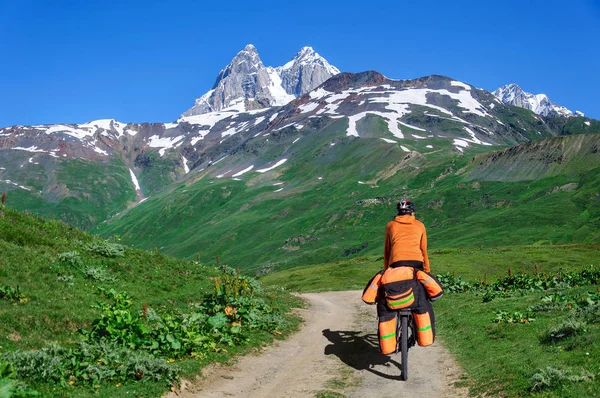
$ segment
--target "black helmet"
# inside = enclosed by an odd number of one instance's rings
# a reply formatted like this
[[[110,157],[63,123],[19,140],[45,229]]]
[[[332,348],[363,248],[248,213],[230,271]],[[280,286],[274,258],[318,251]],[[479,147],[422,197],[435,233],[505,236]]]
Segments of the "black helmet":
[[[413,214],[415,211],[415,207],[413,203],[409,200],[403,200],[399,202],[398,202],[397,206],[398,214],[400,215]]]

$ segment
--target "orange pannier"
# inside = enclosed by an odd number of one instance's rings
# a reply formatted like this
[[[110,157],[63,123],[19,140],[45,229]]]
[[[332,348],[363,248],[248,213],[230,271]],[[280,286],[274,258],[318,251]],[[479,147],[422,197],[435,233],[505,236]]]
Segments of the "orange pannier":
[[[424,287],[430,301],[435,301],[441,298],[443,294],[443,289],[439,281],[433,275],[425,271],[417,270],[417,278]]]
[[[417,332],[417,342],[419,346],[428,346],[434,343],[434,329],[430,315],[429,311],[426,311],[420,314],[415,311],[413,313],[416,328]]]
[[[374,304],[376,301],[380,284],[381,278],[383,274],[383,271],[380,271],[371,279],[363,290],[362,299],[365,303],[370,304]]]
[[[381,284],[388,308],[394,310],[415,307],[417,300],[417,283],[415,273],[415,268],[401,266],[400,267],[388,268],[384,273],[381,280]]]
[[[385,321],[379,322],[378,330],[378,334],[381,353],[385,355],[395,352],[397,340],[396,335],[396,328],[397,318],[393,317],[392,319]]]

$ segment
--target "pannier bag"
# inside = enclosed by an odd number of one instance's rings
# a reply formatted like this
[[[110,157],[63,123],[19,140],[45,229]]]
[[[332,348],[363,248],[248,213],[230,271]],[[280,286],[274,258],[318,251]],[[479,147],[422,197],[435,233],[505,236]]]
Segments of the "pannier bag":
[[[430,311],[425,311],[422,313],[418,313],[418,311],[413,311],[413,314],[417,332],[417,342],[419,346],[428,346],[433,344],[435,335],[434,334],[434,328],[430,314]]]
[[[421,270],[417,270],[417,278],[424,287],[428,297],[431,302],[435,301],[441,298],[443,294],[443,289],[439,281],[431,274]]]
[[[378,331],[379,341],[381,353],[385,355],[395,352],[397,339],[396,336],[396,327],[397,319],[398,318],[394,317],[386,321],[379,321]]]
[[[383,274],[383,270],[379,272],[371,279],[363,290],[362,299],[365,303],[370,304],[374,304],[376,301],[381,278]]]
[[[417,282],[414,268],[401,266],[402,267],[388,268],[384,273],[381,280],[381,284],[388,308],[394,310],[409,308],[416,304]]]

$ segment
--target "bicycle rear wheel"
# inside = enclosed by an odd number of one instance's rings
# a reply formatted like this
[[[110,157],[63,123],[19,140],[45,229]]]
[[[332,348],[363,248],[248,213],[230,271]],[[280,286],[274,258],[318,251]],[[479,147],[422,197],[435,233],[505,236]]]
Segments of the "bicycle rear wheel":
[[[400,317],[400,340],[401,362],[401,368],[402,372],[401,375],[401,379],[405,381],[408,379],[408,316],[404,315]]]

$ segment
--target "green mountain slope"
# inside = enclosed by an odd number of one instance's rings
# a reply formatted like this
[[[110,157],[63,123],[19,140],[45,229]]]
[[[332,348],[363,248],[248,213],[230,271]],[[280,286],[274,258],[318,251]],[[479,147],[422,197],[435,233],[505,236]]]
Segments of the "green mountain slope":
[[[316,89],[284,106],[253,110],[225,109],[221,111],[181,118],[171,123],[121,123],[112,119],[98,120],[83,124],[0,127],[0,192],[8,192],[10,203],[17,208],[62,220],[72,225],[88,230],[164,190],[170,191],[173,183],[189,184],[205,177],[231,178],[251,168],[253,173],[267,169],[280,162],[319,162],[324,168],[347,167],[343,160],[344,153],[328,149],[327,145],[363,145],[362,154],[353,158],[368,167],[385,168],[397,161],[404,151],[416,151],[430,160],[435,158],[448,160],[463,153],[470,156],[521,143],[555,136],[599,132],[600,122],[586,117],[543,117],[521,108],[503,104],[489,92],[444,76],[433,75],[411,80],[390,80],[376,72],[371,71],[356,74],[342,73],[331,78]],[[382,146],[401,148],[392,157]],[[380,140],[379,145],[368,143],[369,139]],[[368,155],[376,160],[365,160]]]
[[[595,134],[539,140],[531,157],[532,143],[485,155],[442,157],[431,154],[406,153],[398,146],[367,138],[337,140],[330,136],[307,142],[303,151],[279,168],[263,174],[249,173],[237,180],[206,177],[188,185],[182,184],[160,196],[148,200],[111,223],[102,225],[98,231],[106,236],[117,235],[126,242],[149,249],[156,247],[172,255],[193,258],[199,252],[202,258],[218,256],[242,265],[245,269],[261,272],[303,264],[330,262],[347,257],[380,253],[384,226],[394,215],[394,203],[401,197],[409,197],[417,203],[417,216],[427,224],[431,247],[519,245],[537,244],[598,243],[600,221],[597,200],[600,172],[598,158],[593,149],[600,137]],[[567,160],[561,167],[551,167],[559,158]],[[512,177],[507,161],[513,166],[517,177]],[[527,174],[522,170],[544,170]]]

